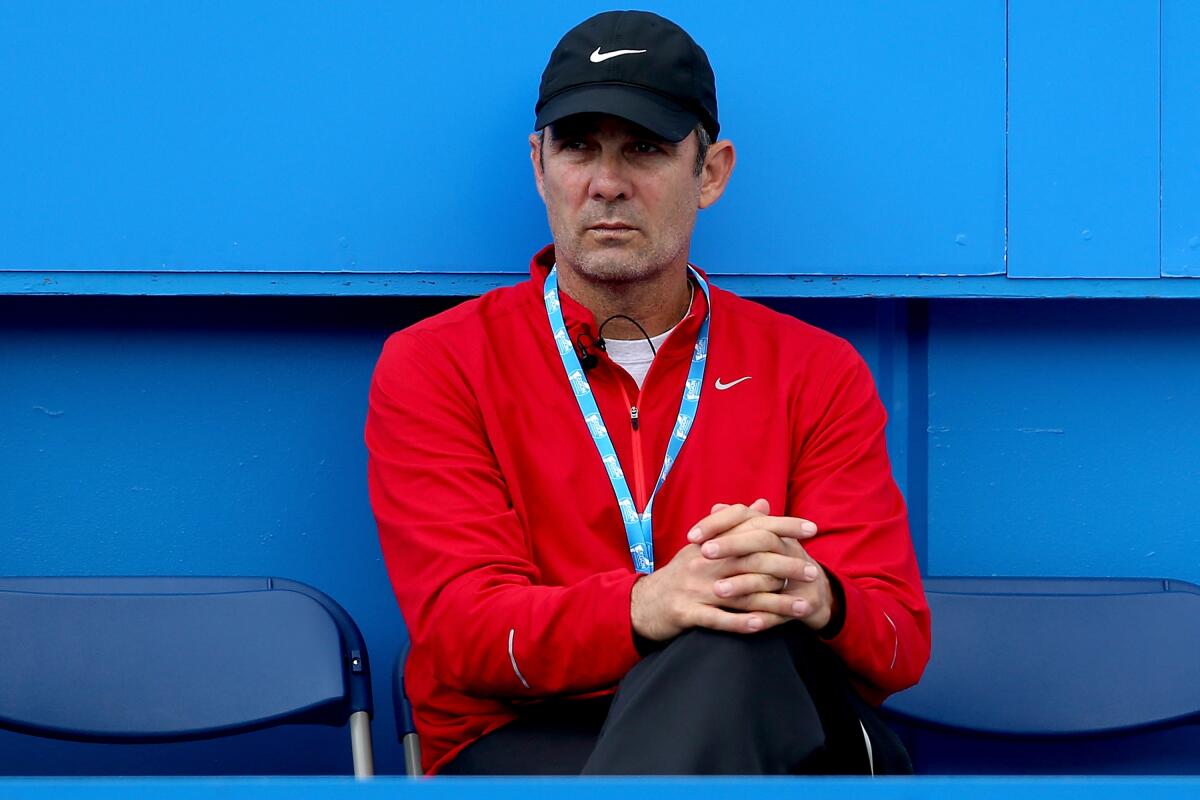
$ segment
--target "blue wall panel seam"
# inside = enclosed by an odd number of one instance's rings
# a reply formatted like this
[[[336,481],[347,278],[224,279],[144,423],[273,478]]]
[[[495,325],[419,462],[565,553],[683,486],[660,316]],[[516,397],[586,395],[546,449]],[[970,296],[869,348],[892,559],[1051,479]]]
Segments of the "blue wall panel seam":
[[[1004,172],[1003,205],[1004,211],[1003,250],[1004,273],[1007,277],[1009,270],[1009,190],[1010,168],[1009,160],[1010,152],[1010,90],[1009,85],[1010,63],[1010,1],[1006,0],[1005,4],[1004,61]]]
[[[923,574],[929,574],[929,458],[930,414],[928,373],[929,369],[929,312],[926,300],[905,300],[905,330],[903,334],[907,349],[908,391],[908,425],[909,437],[907,454],[908,506],[911,536],[917,560]]]
[[[1157,131],[1158,159],[1158,203],[1157,250],[1159,265],[1159,277],[1162,277],[1162,230],[1163,208],[1163,7],[1162,0],[1158,2],[1158,50],[1157,54],[1158,66],[1158,127]]]

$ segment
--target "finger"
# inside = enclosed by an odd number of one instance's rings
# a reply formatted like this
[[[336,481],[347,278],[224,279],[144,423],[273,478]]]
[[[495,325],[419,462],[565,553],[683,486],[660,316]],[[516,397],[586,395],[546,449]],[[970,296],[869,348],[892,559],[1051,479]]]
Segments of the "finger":
[[[688,532],[687,537],[690,542],[701,543],[736,526],[744,521],[760,514],[744,504],[733,504],[725,507],[709,515],[701,520]]]
[[[756,511],[761,514],[770,514],[770,504],[768,500],[764,498],[757,498],[749,507],[750,509]],[[730,504],[722,503],[717,503],[712,506],[710,513],[715,513],[723,508],[727,508]]]
[[[817,614],[821,606],[819,598],[795,597],[791,597],[791,616],[798,619],[805,619]]]
[[[788,551],[783,539],[769,530],[755,529],[740,526],[735,530],[703,543],[700,548],[701,552],[706,558],[713,559],[743,556],[758,552],[774,552],[782,554]]]
[[[800,540],[809,539],[818,532],[818,526],[812,521],[796,517],[760,515],[751,517],[741,523],[741,527],[769,530],[779,536]]]
[[[781,579],[774,576],[762,574],[740,574],[718,580],[713,583],[713,593],[723,600],[759,593],[769,593],[780,592],[783,588]]]
[[[778,535],[800,540],[807,539],[817,534],[818,526],[813,522],[804,518],[784,516],[765,516],[758,519],[758,524],[772,531]]]
[[[786,537],[780,537],[780,541],[784,546],[782,552],[783,554],[791,557],[803,559],[810,562],[814,561],[800,542],[794,539]]]
[[[750,634],[771,628],[787,621],[793,617],[760,611],[746,613],[729,611],[709,605],[698,605],[691,620],[692,626],[734,633]]]
[[[786,579],[790,582],[811,583],[819,579],[821,572],[820,566],[806,558],[801,558],[770,552],[760,552],[740,557],[729,559],[726,563],[726,573],[721,577],[730,577],[737,574],[748,573],[759,573],[771,575],[780,579]]]
[[[815,598],[801,598],[775,593],[761,592],[721,601],[729,608],[745,613],[767,613],[791,619],[802,619],[815,613]]]
[[[797,584],[795,588],[800,590],[799,594],[774,592],[758,592],[726,599],[720,601],[725,608],[745,613],[766,613],[809,622],[816,620],[822,625],[829,620],[829,597],[815,584]]]

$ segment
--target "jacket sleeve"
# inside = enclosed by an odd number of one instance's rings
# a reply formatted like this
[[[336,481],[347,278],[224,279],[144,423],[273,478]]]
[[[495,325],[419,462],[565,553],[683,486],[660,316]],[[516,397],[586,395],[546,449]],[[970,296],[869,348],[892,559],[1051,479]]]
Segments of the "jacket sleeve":
[[[845,596],[843,628],[827,642],[848,666],[865,698],[879,704],[887,695],[917,683],[931,652],[929,613],[911,540],[904,501],[892,477],[885,441],[886,414],[866,364],[848,344],[841,341],[810,413],[816,413],[816,424],[799,427],[798,457],[793,470],[787,513],[815,521],[820,533],[805,544],[809,554],[841,582]]]
[[[372,379],[365,435],[368,452],[368,483],[385,561],[413,643],[413,656],[420,648],[441,684],[470,696],[513,699],[584,693],[613,686],[637,662],[629,614],[631,589],[637,575],[630,570],[603,571],[571,586],[543,586],[522,522],[513,508],[508,487],[493,451],[471,386],[456,356],[419,332],[403,331],[388,339]]]

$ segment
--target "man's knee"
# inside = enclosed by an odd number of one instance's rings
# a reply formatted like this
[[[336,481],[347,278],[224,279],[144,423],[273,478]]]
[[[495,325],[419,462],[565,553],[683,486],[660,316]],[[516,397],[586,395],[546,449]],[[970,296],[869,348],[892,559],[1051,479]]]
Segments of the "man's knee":
[[[695,714],[721,716],[734,707],[754,716],[789,697],[798,705],[811,708],[809,691],[828,684],[839,690],[844,681],[835,668],[830,682],[830,667],[826,657],[813,654],[826,646],[806,629],[791,631],[792,625],[786,625],[749,635],[696,628],[682,634],[660,650],[647,656],[622,681],[618,698],[643,703],[661,704],[688,703]],[[712,705],[707,713],[702,705]]]
[[[679,636],[636,666],[622,682],[591,769],[595,772],[639,772],[644,769],[684,773],[783,773],[821,757],[827,743],[822,722],[808,685],[793,663],[793,636],[805,636],[778,628],[749,635],[694,629]]]
[[[747,660],[753,662],[772,652],[782,654],[788,651],[788,635],[784,629],[789,626],[780,626],[762,632],[751,634],[732,633],[701,628],[694,628],[673,639],[662,651],[704,661],[730,661],[739,662]]]
[[[715,671],[721,675],[751,677],[761,680],[773,674],[788,675],[801,666],[805,672],[812,667],[819,667],[822,672],[840,672],[844,670],[839,660],[813,631],[799,623],[788,623],[765,631],[749,635],[695,628],[677,637],[652,657],[672,661],[681,660],[691,672]]]

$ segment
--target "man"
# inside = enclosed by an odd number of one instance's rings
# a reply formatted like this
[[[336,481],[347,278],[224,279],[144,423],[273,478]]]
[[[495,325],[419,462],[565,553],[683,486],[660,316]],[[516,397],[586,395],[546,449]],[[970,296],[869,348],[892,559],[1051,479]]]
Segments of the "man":
[[[864,362],[847,342],[714,287],[687,259],[696,212],[719,200],[735,165],[734,148],[719,135],[714,76],[703,50],[674,23],[644,12],[609,12],[577,25],[556,46],[543,76],[529,155],[555,243],[533,257],[530,281],[486,294],[390,337],[374,375],[367,426],[371,495],[385,557],[413,644],[405,676],[429,770],[447,773],[750,773],[903,771],[907,759],[868,705],[917,681],[929,652],[929,620],[900,495],[891,477],[884,440],[885,415]]]

